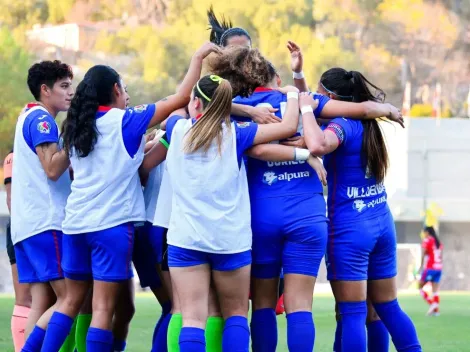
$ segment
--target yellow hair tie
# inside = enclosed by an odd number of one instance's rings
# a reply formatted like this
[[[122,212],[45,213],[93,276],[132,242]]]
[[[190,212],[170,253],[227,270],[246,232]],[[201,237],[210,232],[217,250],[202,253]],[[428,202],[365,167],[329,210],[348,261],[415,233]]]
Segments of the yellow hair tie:
[[[217,75],[210,75],[209,77],[212,81],[218,83],[220,86],[220,84],[224,79]],[[196,87],[198,91],[202,96],[203,97],[209,102],[211,101],[211,98],[210,98],[203,92],[199,86],[199,80],[196,85]]]

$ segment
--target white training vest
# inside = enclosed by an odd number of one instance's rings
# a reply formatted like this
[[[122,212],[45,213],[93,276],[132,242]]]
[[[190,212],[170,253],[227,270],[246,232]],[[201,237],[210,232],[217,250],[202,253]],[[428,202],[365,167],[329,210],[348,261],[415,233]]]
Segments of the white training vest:
[[[163,172],[165,161],[158,165],[150,172],[148,180],[146,185],[144,189],[144,197],[146,212],[146,221],[152,223],[154,220],[157,201],[159,194],[160,188],[162,181]],[[165,133],[165,131],[161,130],[156,133],[156,134],[153,140],[159,140]]]
[[[71,163],[74,171],[74,179],[72,183],[72,191],[67,202],[65,219],[63,223],[63,233],[68,234],[78,234],[108,229],[129,222],[145,221],[145,210],[143,194],[138,171],[144,156],[145,141],[143,136],[138,152],[131,158],[125,147],[122,132],[122,122],[125,110],[113,108],[101,117],[96,119],[96,125],[98,133],[98,139],[93,151],[87,157],[79,158],[72,149]]]
[[[153,221],[153,225],[165,228],[169,228],[172,206],[173,192],[167,166],[166,161],[161,164],[162,168],[162,177],[161,184],[157,200],[155,212]]]
[[[179,120],[173,130],[167,157],[167,165],[173,191],[173,199],[168,238],[169,245],[210,253],[227,254],[244,252],[251,249],[252,241],[250,205],[247,179],[244,164],[239,169],[236,147],[236,132],[233,122],[230,129],[224,125],[224,136],[220,155],[215,140],[206,154],[201,151],[190,154],[183,152],[185,136],[193,124],[191,120]]]
[[[62,222],[65,215],[64,211],[68,195],[70,194],[70,176],[68,170],[56,181],[49,180],[36,153],[31,150],[24,138],[23,127],[25,120],[31,113],[37,110],[42,110],[47,113],[46,109],[37,105],[19,116],[16,127],[14,143],[14,149],[15,153],[12,174],[11,227],[12,240],[14,244],[47,230],[62,230]]]

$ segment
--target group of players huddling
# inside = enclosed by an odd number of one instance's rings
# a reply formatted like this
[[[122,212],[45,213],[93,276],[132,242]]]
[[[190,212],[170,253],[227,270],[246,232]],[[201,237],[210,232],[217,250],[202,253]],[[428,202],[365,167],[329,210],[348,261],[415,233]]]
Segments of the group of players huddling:
[[[276,307],[281,293],[287,320],[287,342],[289,351],[314,351],[315,332],[312,305],[314,287],[321,260],[325,255],[328,275],[335,298],[337,326],[333,351],[389,351],[389,334],[397,351],[422,351],[414,325],[398,304],[396,282],[397,268],[395,228],[383,183],[389,163],[386,146],[377,119],[384,117],[403,125],[401,114],[394,106],[384,103],[385,93],[358,72],[333,67],[322,74],[315,93],[310,92],[304,77],[302,51],[293,41],[288,43],[295,85],[283,87],[275,66],[252,47],[250,33],[225,21],[219,22],[211,9],[208,13],[212,39],[194,53],[185,77],[174,94],[151,104],[129,107],[130,97],[121,76],[110,66],[97,65],[88,70],[74,92],[71,67],[58,61],[37,62],[29,69],[27,83],[36,102],[28,104],[18,118],[14,142],[14,153],[11,182],[11,237],[19,280],[12,326],[16,351],[125,351],[128,329],[134,313],[133,262],[142,286],[151,288],[162,307],[162,314],[155,327],[151,351],[249,351],[250,339],[253,352],[277,350]],[[68,113],[60,131],[55,119],[62,110]],[[325,205],[322,183],[328,186],[328,201]],[[208,75],[201,77],[203,61],[207,62]],[[158,124],[161,130],[145,133]],[[432,298],[434,313],[439,299]],[[249,298],[252,314],[248,324]],[[278,289],[283,274],[283,290]],[[438,276],[428,270],[426,276]]]

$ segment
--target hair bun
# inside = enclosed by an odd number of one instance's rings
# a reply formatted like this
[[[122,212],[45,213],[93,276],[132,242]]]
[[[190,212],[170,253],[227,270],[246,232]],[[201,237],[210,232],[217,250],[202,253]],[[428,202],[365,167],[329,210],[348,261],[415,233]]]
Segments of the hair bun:
[[[347,71],[345,74],[345,78],[348,80],[352,79],[353,77],[353,75],[352,71]]]

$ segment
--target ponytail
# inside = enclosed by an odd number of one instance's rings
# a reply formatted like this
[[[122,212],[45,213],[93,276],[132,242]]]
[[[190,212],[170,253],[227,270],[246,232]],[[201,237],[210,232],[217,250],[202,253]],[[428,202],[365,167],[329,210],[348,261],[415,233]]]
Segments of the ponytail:
[[[66,117],[63,123],[61,137],[63,139],[65,151],[70,155],[74,153],[79,157],[86,157],[93,151],[98,139],[98,131],[96,125],[96,114],[100,105],[110,105],[114,99],[113,90],[116,83],[121,88],[120,76],[115,70],[108,66],[98,65],[93,67],[86,73],[84,78],[80,83],[77,88]]]
[[[221,154],[223,138],[223,132],[224,124],[229,130],[231,125],[230,115],[232,100],[232,89],[230,83],[226,80],[214,75],[205,76],[199,80],[194,89],[194,96],[202,99],[204,110],[203,115],[199,118],[189,131],[186,138],[184,151],[189,154],[201,150],[206,154],[215,138],[217,142],[219,152]]]
[[[211,6],[207,13],[209,23],[210,35],[210,41],[215,44],[223,47],[227,46],[227,42],[230,37],[237,36],[246,36],[251,43],[251,38],[249,34],[245,29],[238,27],[233,27],[232,21],[226,20],[223,16],[221,22],[217,19],[212,6]]]
[[[373,84],[364,77],[360,72],[354,71],[347,71],[341,68],[333,68],[323,73],[319,83],[327,92],[336,96],[339,100],[357,102],[373,101],[383,103],[386,95],[383,90]],[[383,182],[385,178],[389,165],[388,153],[385,141],[379,123],[375,120],[362,120],[363,129],[362,154],[363,166],[370,175],[375,177],[378,183]],[[371,88],[375,89],[375,94],[372,93]]]

